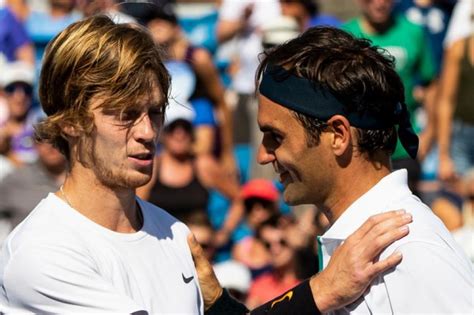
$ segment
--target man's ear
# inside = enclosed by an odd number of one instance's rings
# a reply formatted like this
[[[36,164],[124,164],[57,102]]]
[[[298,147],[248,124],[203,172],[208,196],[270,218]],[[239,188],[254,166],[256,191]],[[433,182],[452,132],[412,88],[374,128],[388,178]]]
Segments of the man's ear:
[[[335,155],[340,156],[344,155],[352,146],[352,140],[351,127],[349,122],[345,116],[339,115],[335,115],[329,119],[327,123],[331,128],[333,135],[331,146]]]
[[[60,126],[62,132],[65,136],[70,137],[79,137],[79,133],[78,129],[74,126],[68,123],[61,123]]]

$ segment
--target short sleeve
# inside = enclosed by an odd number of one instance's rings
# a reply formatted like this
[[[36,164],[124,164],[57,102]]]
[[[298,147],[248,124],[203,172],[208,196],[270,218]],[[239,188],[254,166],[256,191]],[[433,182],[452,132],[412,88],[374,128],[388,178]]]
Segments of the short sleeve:
[[[221,6],[219,9],[219,20],[234,21],[239,20],[241,17],[246,5],[247,1],[243,1],[241,0],[237,1],[233,0],[223,0]]]
[[[213,106],[211,102],[207,99],[203,98],[199,98],[191,101],[191,102],[196,114],[193,123],[194,126],[198,126],[207,125],[216,126],[217,124],[214,115]]]

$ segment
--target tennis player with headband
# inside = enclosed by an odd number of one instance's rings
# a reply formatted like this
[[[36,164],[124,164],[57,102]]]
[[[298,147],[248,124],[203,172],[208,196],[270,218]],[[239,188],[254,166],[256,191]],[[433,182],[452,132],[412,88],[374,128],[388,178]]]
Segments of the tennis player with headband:
[[[416,158],[418,139],[411,126],[409,114],[404,103],[404,87],[394,68],[394,60],[365,40],[357,39],[345,32],[334,28],[313,28],[294,39],[266,53],[257,72],[257,82],[259,94],[258,123],[264,136],[256,158],[260,164],[272,164],[284,187],[284,199],[289,205],[314,204],[325,213],[331,224],[329,230],[319,238],[320,273],[291,290],[251,312],[251,314],[310,314],[333,312],[366,314],[395,313],[469,313],[473,308],[471,293],[473,288],[472,265],[441,222],[408,188],[406,169],[392,172],[390,158],[398,138],[412,158]],[[373,277],[369,289],[349,298],[327,299],[327,285],[344,295],[338,279],[327,274],[332,267],[337,254],[349,246],[356,246],[353,234],[362,223],[375,214],[386,212],[390,209],[405,209],[413,218],[408,235],[380,251],[380,262],[401,252],[403,259],[399,265]],[[208,287],[214,288],[214,297],[220,296],[210,308],[208,314],[232,314],[227,309],[234,304],[218,287],[209,285],[212,279],[208,274],[201,275],[205,269],[199,257],[199,248],[191,243],[201,283],[205,282],[207,286],[203,291],[205,303]],[[380,237],[365,245],[365,250],[378,246],[385,238]],[[393,232],[406,231],[407,227],[393,228]]]

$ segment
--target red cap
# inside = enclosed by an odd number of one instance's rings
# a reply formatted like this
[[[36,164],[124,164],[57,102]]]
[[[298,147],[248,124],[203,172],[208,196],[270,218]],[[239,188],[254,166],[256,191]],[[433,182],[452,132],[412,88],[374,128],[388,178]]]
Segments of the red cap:
[[[241,195],[244,200],[251,198],[258,198],[275,202],[279,199],[279,193],[274,184],[270,180],[262,179],[253,179],[244,184],[241,190]]]

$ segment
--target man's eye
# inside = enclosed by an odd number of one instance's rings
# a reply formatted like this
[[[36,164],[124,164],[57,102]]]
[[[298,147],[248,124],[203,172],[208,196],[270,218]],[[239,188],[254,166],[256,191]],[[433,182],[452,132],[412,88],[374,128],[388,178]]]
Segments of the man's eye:
[[[273,146],[280,145],[283,140],[283,137],[278,134],[271,132],[265,132],[264,135],[264,139],[268,144]]]
[[[150,109],[149,114],[150,116],[154,116],[155,117],[160,116],[160,117],[164,115],[164,108],[162,107],[158,107],[160,108],[156,108]]]
[[[279,144],[282,142],[283,138],[283,137],[275,133],[272,133],[272,136],[273,140]]]
[[[126,111],[122,113],[121,118],[122,121],[130,121],[135,120],[140,116],[140,112],[132,110],[128,111]]]

